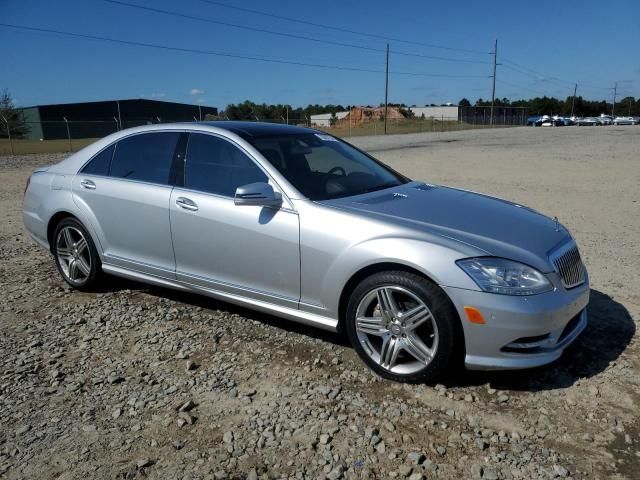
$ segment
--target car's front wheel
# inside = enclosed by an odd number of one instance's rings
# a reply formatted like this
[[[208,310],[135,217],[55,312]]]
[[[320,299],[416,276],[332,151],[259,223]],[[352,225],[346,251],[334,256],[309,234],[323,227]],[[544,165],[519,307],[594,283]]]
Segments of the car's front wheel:
[[[346,330],[351,343],[364,362],[382,377],[402,382],[434,382],[442,377],[448,367],[454,366],[458,318],[454,308],[448,297],[437,285],[418,275],[401,271],[388,271],[374,274],[363,281],[354,289],[347,307]]]
[[[100,259],[92,240],[82,223],[74,218],[68,217],[59,222],[54,232],[52,250],[58,270],[65,281],[74,288],[81,290],[92,290],[98,282],[101,271]]]

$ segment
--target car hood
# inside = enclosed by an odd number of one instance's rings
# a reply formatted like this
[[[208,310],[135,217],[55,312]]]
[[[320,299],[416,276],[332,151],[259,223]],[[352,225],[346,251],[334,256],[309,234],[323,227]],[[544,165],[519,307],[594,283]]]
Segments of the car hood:
[[[433,234],[472,246],[479,250],[479,254],[502,257],[526,263],[544,272],[551,272],[553,268],[548,257],[551,250],[571,239],[569,232],[554,220],[527,207],[497,198],[464,190],[415,182],[367,194],[323,201],[322,204],[364,215],[426,233]]]

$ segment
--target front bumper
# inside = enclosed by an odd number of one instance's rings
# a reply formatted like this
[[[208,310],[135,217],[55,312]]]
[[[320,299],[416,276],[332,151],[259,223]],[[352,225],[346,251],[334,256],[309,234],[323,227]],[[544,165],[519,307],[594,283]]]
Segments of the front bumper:
[[[537,367],[554,361],[560,357],[565,348],[573,342],[585,328],[587,324],[587,314],[586,309],[589,299],[589,285],[588,280],[582,285],[568,290],[559,287],[553,291],[537,295],[520,297],[494,294],[451,287],[443,287],[455,305],[462,323],[465,339],[465,367],[474,370],[517,369]],[[464,306],[475,307],[481,312],[485,320],[485,324],[468,323]]]

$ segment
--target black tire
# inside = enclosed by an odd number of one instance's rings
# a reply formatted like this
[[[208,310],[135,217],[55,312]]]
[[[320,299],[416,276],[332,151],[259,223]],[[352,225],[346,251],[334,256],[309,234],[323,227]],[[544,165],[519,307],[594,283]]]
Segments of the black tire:
[[[71,217],[66,217],[57,224],[51,241],[51,249],[57,269],[65,282],[75,289],[83,291],[94,291],[100,282],[103,276],[101,266],[101,262],[94,243],[90,235],[82,223],[75,218]],[[80,253],[84,259],[89,259],[87,271],[87,275],[82,274],[82,278],[72,278],[66,270],[70,270],[68,265],[63,266],[61,258],[60,251],[63,247],[64,241],[60,239],[62,230],[69,229],[73,232],[79,232],[86,241],[86,251],[84,250]],[[76,233],[75,240],[81,239]]]
[[[362,360],[381,377],[399,382],[414,383],[434,383],[443,378],[445,373],[454,371],[459,368],[460,353],[464,351],[463,342],[458,315],[453,305],[448,297],[440,287],[425,278],[418,275],[402,271],[388,271],[374,274],[364,280],[355,288],[350,297],[346,311],[345,329],[350,342]],[[431,312],[438,330],[438,344],[434,355],[429,363],[423,368],[413,373],[403,374],[393,372],[383,367],[373,360],[365,350],[358,337],[356,329],[356,314],[358,307],[365,297],[373,290],[387,286],[397,286],[405,289],[420,299],[428,308]]]

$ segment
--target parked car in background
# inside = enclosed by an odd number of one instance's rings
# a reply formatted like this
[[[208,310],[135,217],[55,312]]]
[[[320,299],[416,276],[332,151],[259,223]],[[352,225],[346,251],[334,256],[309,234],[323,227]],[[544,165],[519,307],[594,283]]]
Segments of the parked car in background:
[[[535,124],[541,117],[537,115],[535,116],[529,116],[527,119],[527,126],[540,126]]]
[[[584,118],[578,118],[575,122],[577,126],[597,126],[601,125],[601,124],[597,118],[593,117],[586,117]]]
[[[596,117],[596,118],[601,125],[612,125],[613,123],[613,119],[611,116],[605,115],[604,114],[599,117]]]
[[[556,116],[551,117],[547,115],[543,115],[545,116],[541,117],[540,126],[544,127],[563,126],[564,126],[564,121],[562,117]]]
[[[54,165],[38,169],[28,178],[22,212],[26,229],[37,243],[51,252],[61,277],[72,287],[82,291],[96,288],[103,273],[212,297],[327,330],[345,332],[359,357],[379,375],[396,381],[433,382],[449,374],[459,359],[470,369],[518,369],[540,366],[556,360],[586,327],[589,280],[576,243],[567,229],[557,221],[524,206],[483,194],[411,180],[344,141],[317,130],[274,124],[239,122],[206,122],[143,126],[111,134]]]
[[[638,124],[638,121],[633,117],[627,116],[629,117],[617,117],[613,120],[613,124],[618,125],[634,125]]]
[[[553,120],[550,116],[546,115],[543,115],[540,120],[540,126],[545,127],[547,127],[554,126]]]

